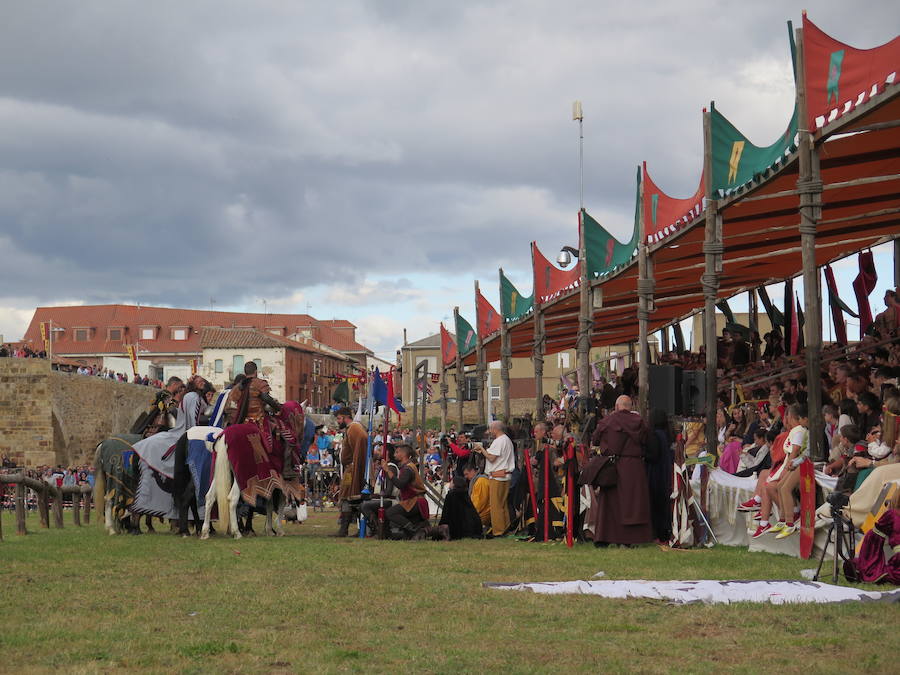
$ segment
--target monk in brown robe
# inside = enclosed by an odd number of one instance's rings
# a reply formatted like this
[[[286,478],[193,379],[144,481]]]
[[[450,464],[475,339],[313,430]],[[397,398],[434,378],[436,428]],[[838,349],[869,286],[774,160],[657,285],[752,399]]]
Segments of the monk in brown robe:
[[[595,544],[620,544],[629,545],[653,541],[651,524],[650,501],[644,461],[644,452],[649,434],[648,426],[640,416],[632,412],[632,399],[627,396],[620,396],[615,402],[615,411],[598,422],[592,438],[592,446],[598,446],[604,455],[614,455],[617,478],[615,486],[594,489],[598,508],[592,510],[592,531]]]
[[[366,460],[368,440],[368,433],[361,423],[353,421],[352,410],[343,406],[335,415],[338,426],[343,432],[344,436],[341,448],[340,459],[343,471],[339,494],[340,508],[340,522],[337,537],[347,537],[349,526],[355,515],[358,516],[362,499],[362,491],[366,484]]]

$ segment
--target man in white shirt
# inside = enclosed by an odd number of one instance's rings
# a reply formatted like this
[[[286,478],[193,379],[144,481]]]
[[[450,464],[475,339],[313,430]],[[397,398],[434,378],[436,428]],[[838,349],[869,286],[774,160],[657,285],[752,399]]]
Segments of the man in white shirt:
[[[486,461],[485,470],[489,480],[489,494],[491,514],[491,532],[494,537],[504,536],[509,525],[509,514],[507,506],[510,475],[515,469],[514,445],[506,433],[505,425],[499,421],[495,421],[490,424],[489,430],[494,439],[488,450],[479,445],[474,450],[483,455]]]

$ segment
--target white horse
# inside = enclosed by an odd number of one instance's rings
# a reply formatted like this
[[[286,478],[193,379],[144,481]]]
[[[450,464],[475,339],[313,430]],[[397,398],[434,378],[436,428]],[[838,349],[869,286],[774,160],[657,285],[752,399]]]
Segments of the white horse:
[[[222,433],[212,442],[207,440],[207,448],[215,454],[213,478],[205,499],[206,506],[201,534],[201,539],[209,539],[211,505],[214,499],[219,507],[220,528],[237,539],[243,538],[238,525],[237,508],[240,497],[240,490],[227,454],[227,446]],[[274,496],[266,501],[265,534],[271,536],[284,536],[283,522],[286,499],[282,496],[276,509]]]

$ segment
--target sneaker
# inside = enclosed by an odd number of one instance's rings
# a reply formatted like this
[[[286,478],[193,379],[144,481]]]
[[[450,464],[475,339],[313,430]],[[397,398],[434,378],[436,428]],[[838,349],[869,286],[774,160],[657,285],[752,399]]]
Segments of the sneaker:
[[[757,523],[762,523],[763,521],[760,510],[758,511],[752,515],[751,520]]]
[[[770,528],[769,532],[773,533],[777,533],[782,531],[785,527],[785,523],[781,521],[780,521]]]
[[[770,531],[772,528],[771,523],[766,522],[759,525],[756,530],[752,536],[752,538],[757,538]]]
[[[798,522],[793,524],[788,524],[776,535],[775,539],[783,539],[788,537],[798,532],[800,528]]]
[[[740,504],[737,510],[742,512],[759,511],[761,507],[760,501],[758,503],[753,497],[747,501]]]

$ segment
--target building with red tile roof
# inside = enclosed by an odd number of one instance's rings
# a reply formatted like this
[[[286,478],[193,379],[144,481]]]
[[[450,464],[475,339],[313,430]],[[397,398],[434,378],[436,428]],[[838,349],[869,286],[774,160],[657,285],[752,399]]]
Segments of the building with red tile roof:
[[[22,341],[35,346],[41,345],[40,322],[52,322],[52,354],[75,359],[86,364],[97,365],[124,372],[131,371],[125,345],[137,343],[142,367],[146,367],[151,378],[164,379],[172,375],[190,374],[191,360],[202,358],[201,335],[205,328],[231,328],[254,329],[274,336],[304,341],[309,346],[316,344],[349,356],[361,368],[365,368],[366,357],[373,353],[355,339],[356,326],[345,320],[321,321],[307,314],[247,313],[116,304],[71,306],[38,307]]]

